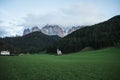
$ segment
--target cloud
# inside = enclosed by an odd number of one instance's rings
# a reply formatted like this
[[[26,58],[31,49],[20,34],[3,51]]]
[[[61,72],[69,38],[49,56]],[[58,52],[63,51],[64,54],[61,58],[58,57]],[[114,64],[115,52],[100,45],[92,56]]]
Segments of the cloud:
[[[21,25],[21,21],[19,19],[15,19],[10,15],[11,14],[6,11],[7,10],[0,9],[0,37],[9,36],[21,35],[23,30],[23,26],[19,26],[20,23]]]
[[[5,26],[0,26],[0,36],[2,37],[6,35],[7,31],[3,28]]]
[[[2,22],[4,21],[0,20],[0,24],[4,23]]]
[[[70,26],[70,27],[74,25],[90,25],[106,20],[106,15],[103,11],[98,8],[97,9],[97,5],[89,4],[75,4],[73,5],[72,5],[68,7],[62,8],[53,12],[48,13],[43,15],[30,14],[23,18],[24,20],[24,21],[23,25],[26,26],[40,25],[40,26],[48,24],[54,24],[63,25],[61,26],[66,27]]]
[[[13,9],[11,9],[7,11],[3,8],[4,9],[0,9],[0,36],[13,36],[17,34],[20,35],[22,35],[23,29],[28,28],[35,26],[39,26],[41,29],[44,25],[48,24],[52,24],[59,25],[63,28],[67,28],[67,29],[73,26],[84,25],[90,25],[98,23],[106,20],[113,16],[117,13],[118,13],[116,6],[113,8],[114,4],[112,7],[110,4],[107,3],[110,1],[108,1],[104,3],[103,2],[99,1],[102,3],[92,3],[91,0],[90,1],[90,2],[85,1],[85,2],[80,1],[77,3],[73,1],[73,3],[66,2],[66,4],[60,5],[54,4],[56,5],[49,8],[49,5],[44,6],[46,7],[38,6],[35,6],[31,8],[29,4],[29,7],[30,11],[26,8],[24,9],[20,7],[17,7],[17,3],[16,5],[12,7],[11,8]],[[40,7],[40,11],[39,12],[39,7]],[[20,10],[17,9],[21,8],[20,9]],[[103,3],[103,5],[101,4]],[[112,2],[111,4],[113,4]],[[9,5],[8,7],[10,7]],[[16,8],[12,8],[14,7]],[[16,10],[13,10],[14,9]]]
[[[21,35],[23,30],[23,26],[19,26],[17,25],[12,22],[10,22],[0,21],[0,35],[1,37],[8,36],[12,36]]]

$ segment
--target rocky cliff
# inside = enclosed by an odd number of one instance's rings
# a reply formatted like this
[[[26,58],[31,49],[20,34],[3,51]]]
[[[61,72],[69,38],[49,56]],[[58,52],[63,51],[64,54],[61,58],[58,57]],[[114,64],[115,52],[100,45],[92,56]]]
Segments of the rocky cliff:
[[[47,25],[45,26],[41,29],[42,34],[43,33],[49,35],[57,35],[61,37],[64,37],[64,32],[60,26],[56,25]]]

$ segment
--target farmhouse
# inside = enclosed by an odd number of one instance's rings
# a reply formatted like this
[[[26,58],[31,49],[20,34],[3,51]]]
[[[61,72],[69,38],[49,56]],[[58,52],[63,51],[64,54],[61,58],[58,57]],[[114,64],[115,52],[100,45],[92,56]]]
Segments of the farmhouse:
[[[10,52],[8,51],[1,51],[0,55],[10,55]]]
[[[62,54],[61,50],[57,49],[57,55],[62,55]]]

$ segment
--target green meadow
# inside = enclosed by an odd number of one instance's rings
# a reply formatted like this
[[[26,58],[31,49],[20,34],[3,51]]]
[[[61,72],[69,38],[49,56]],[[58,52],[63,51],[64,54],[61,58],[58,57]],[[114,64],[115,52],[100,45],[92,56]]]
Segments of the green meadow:
[[[120,80],[120,48],[111,47],[113,48],[108,48],[99,50],[89,51],[78,52],[76,53],[59,56],[55,55],[45,54],[36,54],[32,55],[14,56],[0,56],[0,80]]]

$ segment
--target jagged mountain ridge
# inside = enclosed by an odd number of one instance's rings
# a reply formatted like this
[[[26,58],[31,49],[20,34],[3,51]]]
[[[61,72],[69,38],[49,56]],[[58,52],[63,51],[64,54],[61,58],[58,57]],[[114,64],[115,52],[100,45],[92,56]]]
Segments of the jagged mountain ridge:
[[[36,27],[32,27],[30,30],[29,28],[25,29],[24,28],[23,35],[24,36],[33,32],[40,31],[39,27],[35,26]]]
[[[65,34],[61,27],[57,25],[48,25],[44,26],[41,30],[41,32],[45,33],[43,34],[52,35],[57,35],[61,37],[64,37],[64,33]]]
[[[23,34],[23,36],[33,32],[40,31],[45,34],[48,35],[56,35],[60,37],[63,37],[75,31],[76,31],[76,30],[81,28],[81,26],[77,26],[77,27],[74,26],[67,31],[66,31],[59,26],[57,25],[45,25],[45,26],[41,28],[43,29],[38,29],[40,28],[36,26],[31,28],[32,29],[26,28],[28,29],[24,29]]]
[[[73,27],[69,29],[67,33],[69,34],[81,28],[81,26],[76,26],[78,27],[73,26]]]

